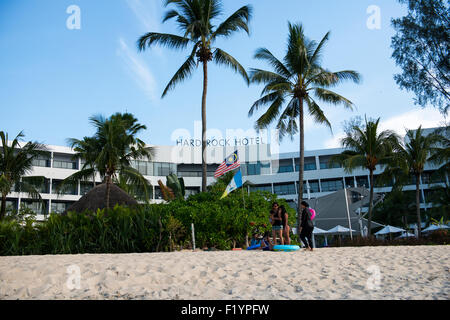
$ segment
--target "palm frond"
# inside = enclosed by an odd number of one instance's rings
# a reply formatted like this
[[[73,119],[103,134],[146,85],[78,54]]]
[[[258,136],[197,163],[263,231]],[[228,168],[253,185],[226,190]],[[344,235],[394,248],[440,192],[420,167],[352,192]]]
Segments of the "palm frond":
[[[198,47],[198,44],[196,44],[193,49],[190,56],[187,59],[180,68],[179,68],[166,87],[161,97],[165,97],[167,93],[175,87],[178,83],[182,82],[192,75],[194,69],[197,65],[195,61],[195,54]]]
[[[183,49],[187,47],[191,40],[185,37],[180,36],[171,34],[158,33],[154,32],[148,32],[139,38],[137,44],[140,51],[146,50],[144,49],[149,48],[154,44],[157,44],[163,46],[173,49]]]
[[[214,60],[217,64],[222,65],[229,67],[237,73],[238,73],[243,77],[247,84],[248,86],[249,82],[249,78],[245,70],[236,59],[229,54],[222,50],[218,48],[217,48],[213,54]]]
[[[341,104],[346,108],[350,109],[351,111],[353,108],[353,104],[351,101],[344,97],[332,91],[326,89],[320,88],[312,88],[315,94],[320,100],[334,105]]]
[[[307,102],[309,114],[313,117],[314,121],[321,124],[325,124],[332,132],[332,129],[331,124],[325,115],[323,111],[315,101],[310,97],[304,100]]]
[[[275,72],[282,76],[283,77],[288,79],[292,77],[291,73],[286,66],[271,53],[268,49],[264,48],[258,48],[254,56],[255,59],[264,60],[270,65],[274,68]]]
[[[244,30],[249,35],[249,29],[248,24],[251,18],[252,14],[252,6],[243,6],[235,12],[233,14],[217,27],[216,31],[212,35],[212,39],[214,39],[218,36],[224,36],[226,37],[239,30]]]

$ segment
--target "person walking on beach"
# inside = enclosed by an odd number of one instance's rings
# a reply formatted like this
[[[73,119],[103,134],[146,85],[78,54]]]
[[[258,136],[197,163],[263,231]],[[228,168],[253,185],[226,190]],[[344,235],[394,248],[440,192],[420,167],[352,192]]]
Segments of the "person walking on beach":
[[[289,237],[290,228],[288,224],[288,214],[284,206],[282,205],[279,210],[281,215],[283,228],[283,233],[284,243],[288,245],[290,245],[290,235]]]
[[[280,208],[279,208],[277,203],[274,203],[271,213],[272,225],[272,232],[273,242],[275,246],[277,243],[277,234],[279,237],[282,245],[284,244],[283,233],[283,223]]]
[[[301,215],[301,221],[300,228],[299,232],[301,241],[305,244],[306,248],[304,249],[307,250],[313,251],[312,232],[313,234],[314,227],[313,223],[311,219],[311,213],[309,209],[309,205],[307,202],[303,201],[301,203],[302,210]]]

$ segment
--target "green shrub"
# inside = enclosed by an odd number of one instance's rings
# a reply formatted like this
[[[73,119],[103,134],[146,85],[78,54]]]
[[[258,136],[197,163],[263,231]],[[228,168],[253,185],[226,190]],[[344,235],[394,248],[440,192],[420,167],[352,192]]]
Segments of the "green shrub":
[[[32,218],[24,221],[11,219],[0,221],[0,255],[60,254],[107,253],[121,253],[167,251],[192,247],[191,222],[195,225],[196,246],[200,248],[206,247],[225,250],[244,245],[246,234],[252,232],[251,222],[258,224],[266,224],[266,230],[270,230],[268,215],[273,201],[278,201],[280,205],[285,205],[288,210],[291,224],[296,223],[295,211],[288,206],[286,202],[269,193],[259,192],[245,195],[245,209],[241,192],[236,192],[221,200],[219,192],[212,192],[194,195],[186,200],[176,200],[166,204],[155,204],[143,205],[133,209],[117,206],[111,209],[80,213],[69,212],[67,215],[51,214],[46,221],[38,223]]]

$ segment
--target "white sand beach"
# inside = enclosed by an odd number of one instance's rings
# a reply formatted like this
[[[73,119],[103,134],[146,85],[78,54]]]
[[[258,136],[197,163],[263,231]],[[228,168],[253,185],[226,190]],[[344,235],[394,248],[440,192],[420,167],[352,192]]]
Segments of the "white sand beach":
[[[282,300],[313,299],[431,299],[448,300],[450,296],[450,246],[404,246],[397,247],[320,248],[312,252],[265,252],[243,251],[189,252],[130,254],[100,254],[41,256],[0,257],[0,299],[206,299],[278,299]]]

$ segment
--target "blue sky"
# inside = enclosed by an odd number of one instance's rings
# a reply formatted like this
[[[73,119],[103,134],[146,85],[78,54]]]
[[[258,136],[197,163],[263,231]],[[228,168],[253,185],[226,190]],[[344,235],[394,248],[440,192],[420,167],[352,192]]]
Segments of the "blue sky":
[[[201,119],[202,74],[199,68],[192,78],[181,84],[164,99],[159,98],[167,83],[188,55],[188,51],[174,51],[164,48],[156,48],[139,54],[136,45],[137,38],[146,32],[151,31],[177,33],[174,22],[161,23],[164,8],[161,1],[153,0],[2,0],[0,4],[0,129],[9,133],[11,137],[23,129],[28,139],[55,145],[65,145],[68,137],[79,138],[93,134],[93,129],[87,118],[95,114],[111,115],[116,112],[131,112],[149,129],[140,136],[146,143],[160,145],[174,145],[177,137],[184,132],[194,135]],[[342,133],[342,122],[356,116],[381,117],[383,129],[393,129],[402,134],[406,128],[439,126],[445,119],[433,108],[424,110],[414,105],[412,93],[401,91],[393,79],[393,74],[399,71],[391,57],[390,41],[394,31],[390,25],[391,18],[405,15],[405,8],[393,0],[319,0],[315,1],[289,0],[274,1],[270,0],[227,0],[223,3],[226,17],[243,5],[251,4],[254,10],[250,38],[244,33],[235,34],[232,38],[219,41],[216,45],[235,56],[244,67],[269,68],[263,63],[252,58],[258,47],[266,47],[281,59],[285,50],[288,21],[302,23],[309,38],[319,40],[330,30],[332,35],[323,53],[323,66],[333,71],[352,69],[361,73],[364,79],[360,85],[348,84],[339,87],[335,90],[355,103],[356,111],[350,112],[338,107],[322,105],[333,127],[333,134],[326,128],[307,119],[305,141],[307,150],[337,147]],[[210,66],[207,107],[207,118],[210,138],[224,136],[228,130],[241,130],[244,136],[253,128],[257,115],[251,118],[247,116],[250,106],[260,96],[261,86],[252,85],[248,87],[238,75],[222,67]],[[71,4],[80,7],[81,26],[79,30],[67,29],[66,20],[71,16],[66,11]],[[365,25],[371,14],[366,12],[370,5],[378,5],[381,15],[381,28],[372,30]],[[298,136],[292,141],[285,139],[280,146],[280,152],[298,151]]]

